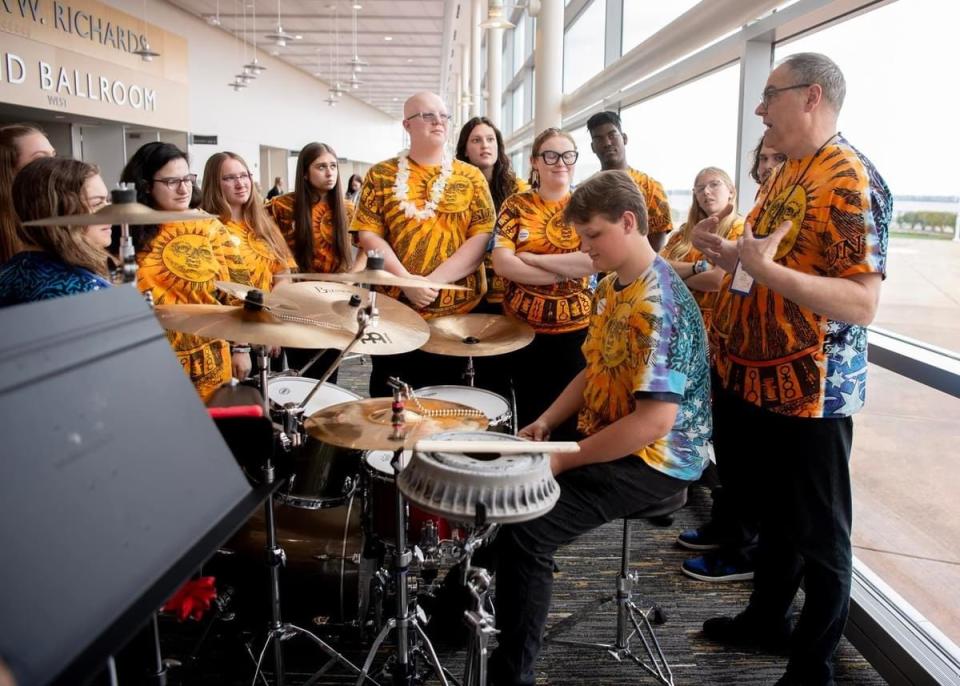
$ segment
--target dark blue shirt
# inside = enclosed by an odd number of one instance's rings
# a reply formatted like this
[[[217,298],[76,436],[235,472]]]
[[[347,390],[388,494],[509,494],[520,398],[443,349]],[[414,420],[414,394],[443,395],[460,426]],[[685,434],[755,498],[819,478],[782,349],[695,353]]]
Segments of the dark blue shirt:
[[[47,253],[38,251],[24,251],[17,254],[0,267],[0,307],[8,306],[99,290],[110,286],[109,282],[101,276],[82,268],[72,266]]]

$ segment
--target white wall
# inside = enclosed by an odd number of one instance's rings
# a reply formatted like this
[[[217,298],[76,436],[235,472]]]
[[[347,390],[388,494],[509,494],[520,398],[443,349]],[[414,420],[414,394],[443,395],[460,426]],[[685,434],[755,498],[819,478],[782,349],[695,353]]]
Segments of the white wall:
[[[218,135],[218,145],[189,145],[192,169],[200,173],[208,157],[221,150],[229,150],[243,156],[259,177],[260,145],[296,150],[314,140],[331,144],[339,156],[372,163],[396,154],[400,122],[346,94],[334,108],[323,101],[327,94],[326,84],[260,51],[258,58],[268,69],[247,89],[236,92],[227,86],[243,63],[237,41],[225,31],[209,26],[201,19],[165,3],[150,2],[148,21],[187,39],[189,54],[189,128],[191,133]],[[108,4],[129,12],[129,3],[122,0],[103,0]],[[246,62],[253,58],[248,48]]]

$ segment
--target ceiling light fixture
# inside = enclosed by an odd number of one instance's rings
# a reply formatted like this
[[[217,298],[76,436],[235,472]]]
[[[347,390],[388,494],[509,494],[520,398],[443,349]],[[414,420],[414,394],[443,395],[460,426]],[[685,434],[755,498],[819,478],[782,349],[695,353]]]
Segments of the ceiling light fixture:
[[[147,33],[146,8],[146,0],[143,1],[143,14],[142,18],[143,30],[143,39],[138,48],[132,53],[141,57],[142,61],[147,62],[151,62],[156,57],[158,57],[162,54],[151,49]]]
[[[219,0],[216,0],[216,15],[209,15],[205,18],[208,24],[212,26],[221,26],[220,11]]]
[[[268,69],[260,63],[257,57],[257,40],[258,42],[256,23],[256,9],[254,4],[252,12],[253,53],[253,57],[251,61],[244,65],[244,70],[257,76],[258,76]]]
[[[393,39],[393,37],[391,36],[384,36],[384,40],[387,41],[392,41]]]
[[[358,17],[357,12],[361,7],[354,3],[352,18],[352,38],[353,56],[346,64],[352,67],[354,74],[358,73],[362,71],[362,67],[367,66],[367,62],[361,59],[358,54]]]
[[[485,29],[509,29],[514,28],[514,24],[509,21],[505,18],[503,4],[502,0],[488,0],[488,16],[487,20],[480,24],[480,28]]]
[[[277,0],[277,26],[274,32],[266,35],[265,37],[273,41],[277,49],[280,48],[286,47],[287,41],[295,39],[295,36],[286,32],[282,27],[281,4],[281,0]],[[273,54],[279,54],[279,50],[277,53],[270,53]]]

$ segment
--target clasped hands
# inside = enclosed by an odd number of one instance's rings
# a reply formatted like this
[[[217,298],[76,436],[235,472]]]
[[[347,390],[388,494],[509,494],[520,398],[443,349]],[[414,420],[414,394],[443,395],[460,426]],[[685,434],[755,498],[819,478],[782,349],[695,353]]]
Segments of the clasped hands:
[[[550,439],[551,429],[548,423],[540,417],[532,423],[528,425],[519,431],[518,437],[533,441],[546,441]],[[555,476],[566,469],[563,459],[564,455],[561,453],[549,453],[551,471]]]

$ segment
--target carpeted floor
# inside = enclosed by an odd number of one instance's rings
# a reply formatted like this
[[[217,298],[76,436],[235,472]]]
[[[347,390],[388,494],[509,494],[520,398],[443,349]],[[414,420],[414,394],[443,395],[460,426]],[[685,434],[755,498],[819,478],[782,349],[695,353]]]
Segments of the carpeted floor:
[[[697,525],[707,519],[710,503],[709,491],[699,486],[690,490],[689,502],[669,527],[657,527],[645,522],[634,523],[633,548],[634,569],[639,572],[639,605],[648,599],[657,602],[667,614],[667,622],[656,630],[669,661],[677,684],[773,684],[782,673],[786,658],[724,649],[705,640],[699,631],[703,621],[713,615],[734,613],[746,603],[750,590],[750,583],[708,584],[690,579],[679,573],[680,564],[689,553],[673,543],[679,530]],[[560,553],[557,560],[560,570],[556,577],[551,623],[564,617],[595,596],[613,591],[620,558],[621,522],[612,522],[586,535]],[[614,685],[656,683],[633,663],[620,663],[601,652],[549,645],[542,653],[537,683],[560,685],[605,684]],[[241,646],[229,623],[216,623],[190,670],[172,670],[170,683],[225,684],[252,683],[254,660]],[[323,653],[306,638],[300,637],[285,642],[288,685],[354,683],[339,667],[319,676],[312,676],[327,661]],[[886,683],[847,641],[842,642],[836,658],[838,684],[881,684]],[[197,639],[201,628],[165,622],[163,629],[165,655],[183,660]],[[613,639],[615,616],[610,610],[580,626],[568,637],[604,642]],[[366,382],[370,366],[359,358],[348,361],[340,371],[339,384],[366,396]],[[328,633],[323,636],[356,663],[361,663],[367,647],[352,636]],[[460,680],[463,673],[464,651],[437,645],[441,663]],[[264,639],[251,635],[251,653],[258,653]],[[263,666],[272,685],[272,661],[268,653]],[[428,683],[440,683],[432,677]]]

